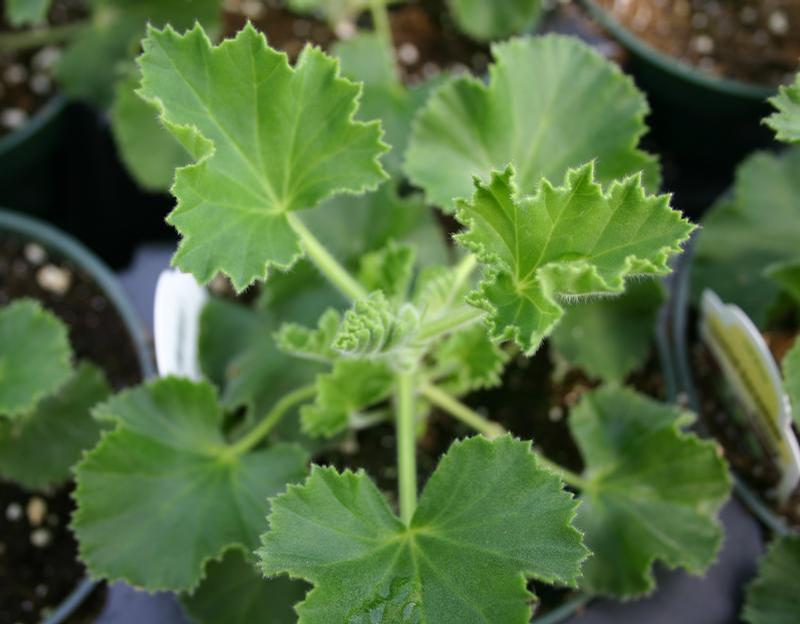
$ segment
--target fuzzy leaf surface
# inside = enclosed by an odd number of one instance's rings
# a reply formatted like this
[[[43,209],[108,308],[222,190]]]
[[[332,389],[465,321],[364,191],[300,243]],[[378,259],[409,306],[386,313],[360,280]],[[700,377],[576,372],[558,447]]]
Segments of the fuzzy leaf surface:
[[[512,40],[492,47],[495,63],[491,66],[488,86],[472,77],[456,77],[434,92],[416,118],[405,160],[405,170],[412,182],[424,190],[429,201],[448,211],[452,210],[454,200],[471,196],[474,176],[486,176],[493,170],[501,170],[511,163],[518,172],[518,187],[523,194],[532,194],[541,179],[560,180],[570,168],[596,159],[598,180],[604,183],[642,171],[645,184],[651,191],[658,187],[659,171],[656,159],[635,147],[645,130],[643,119],[648,110],[644,97],[614,65],[575,39],[556,35]]]
[[[539,467],[528,443],[505,436],[491,442],[481,437],[454,442],[427,483],[409,527],[403,524],[391,510],[383,496],[367,475],[314,466],[308,480],[273,501],[269,530],[263,537],[259,553],[265,575],[285,573],[308,580],[316,586],[297,608],[300,624],[328,624],[332,622],[391,622],[395,624],[434,622],[441,624],[525,624],[531,617],[530,594],[526,588],[526,578],[574,585],[587,552],[571,522],[575,512],[575,501],[552,472]]]
[[[306,474],[306,454],[294,445],[278,445],[237,455],[231,454],[222,433],[223,416],[214,390],[209,384],[168,377],[121,393],[94,410],[98,419],[117,426],[76,466],[76,508],[71,526],[79,542],[79,556],[93,576],[124,581],[147,590],[192,590],[202,580],[206,563],[234,546],[251,549],[269,506],[266,500]]]
[[[486,41],[494,39],[502,39],[514,34],[518,34],[535,23],[542,11],[541,0],[495,0],[489,3],[482,0],[449,0],[448,5],[451,13],[461,31],[476,39]]]
[[[725,462],[718,454],[713,443],[680,430],[693,420],[693,415],[627,390],[608,386],[586,395],[570,417],[570,428],[584,459],[587,485],[582,494],[576,525],[584,531],[586,544],[594,554],[584,565],[582,584],[589,592],[623,598],[632,597],[651,591],[655,585],[651,566],[656,559],[671,568],[682,567],[693,573],[700,574],[713,562],[721,542],[722,531],[715,514],[729,495],[730,483]]]
[[[304,583],[283,577],[266,580],[260,575],[255,566],[239,549],[232,549],[226,553],[221,561],[213,561],[208,564],[206,577],[191,595],[182,595],[181,602],[193,620],[201,624],[296,624],[297,617],[293,609],[294,604],[302,600],[307,588]]]
[[[490,340],[486,333],[485,328],[479,325],[474,325],[446,337],[433,351],[434,365],[433,372],[437,380],[437,386],[457,396],[465,394],[471,391],[499,385],[504,368],[510,357],[508,353]]]
[[[300,411],[303,431],[314,437],[331,437],[350,427],[357,427],[360,423],[371,420],[368,408],[387,398],[393,388],[394,374],[384,362],[370,360],[338,360],[330,372],[318,375],[316,380],[317,394],[314,403],[302,407]]]
[[[566,173],[562,187],[554,187],[546,180],[540,181],[534,195],[519,197],[511,165],[503,172],[494,172],[488,185],[475,179],[476,191],[471,201],[459,201],[456,217],[466,230],[455,237],[485,265],[484,280],[467,298],[471,304],[487,311],[491,336],[496,339],[513,339],[527,354],[535,351],[543,339],[552,332],[565,312],[559,301],[590,295],[623,293],[626,278],[638,275],[661,275],[669,273],[669,257],[678,253],[694,227],[669,206],[669,196],[646,195],[639,176],[614,182],[605,191],[595,180],[592,163]]]
[[[269,48],[264,37],[249,24],[233,38],[213,47],[200,26],[180,36],[170,28],[149,30],[139,62],[143,76],[140,94],[160,107],[164,123],[190,151],[196,163],[179,170],[172,190],[179,203],[168,219],[184,237],[172,262],[205,283],[219,270],[228,275],[238,290],[267,277],[270,267],[288,270],[302,255],[301,243],[290,222],[290,212],[312,207],[338,192],[359,193],[376,187],[386,176],[377,158],[385,151],[379,122],[364,123],[353,120],[361,87],[339,76],[336,61],[316,48],[306,46],[294,68],[290,67],[286,55]]]
[[[743,620],[751,624],[796,624],[800,619],[800,603],[797,599],[797,580],[800,575],[800,536],[791,535],[776,538],[759,564],[758,577],[747,587],[743,616]]]
[[[0,419],[0,474],[32,490],[41,489],[68,481],[71,475],[71,467],[81,458],[81,454],[95,445],[100,436],[101,427],[91,415],[91,409],[109,396],[111,390],[102,371],[91,365],[84,363],[79,365],[71,377],[54,393],[41,400],[32,411],[15,420]]]
[[[784,381],[784,387],[789,397],[792,408],[792,414],[795,422],[800,428],[800,339],[796,339],[794,344],[789,351],[784,357],[782,364]]]
[[[312,329],[296,323],[288,323],[283,325],[277,333],[275,338],[278,348],[290,355],[301,358],[323,362],[331,362],[339,359],[339,353],[333,348],[334,340],[338,332],[341,322],[341,316],[335,309],[328,309],[320,318],[316,328]]]
[[[416,257],[414,248],[409,245],[402,245],[390,241],[388,245],[379,250],[365,254],[361,257],[359,265],[358,279],[368,292],[382,291],[389,300],[397,302],[405,300],[412,280]]]
[[[14,27],[19,27],[43,21],[46,17],[52,0],[6,0],[6,17],[10,25]]]
[[[157,108],[139,97],[135,91],[138,87],[139,81],[135,74],[131,74],[127,79],[119,81],[115,88],[113,104],[110,113],[111,128],[120,156],[128,170],[143,189],[150,191],[166,191],[174,179],[176,169],[188,163],[189,158],[186,150],[164,127],[159,121]]]
[[[651,349],[659,309],[666,296],[665,289],[659,281],[650,279],[627,283],[625,293],[615,297],[605,297],[568,308],[562,320],[552,334],[551,339],[557,350],[572,364],[579,367],[592,377],[607,381],[623,381],[627,375],[643,365]]]
[[[0,416],[16,418],[33,409],[37,402],[60,387],[71,376],[71,360],[72,354],[66,326],[55,316],[33,300],[21,299],[0,309]]]
[[[777,283],[764,277],[765,269],[774,264],[797,259],[800,236],[800,204],[796,201],[800,193],[800,147],[792,147],[779,156],[760,152],[751,156],[738,168],[732,197],[720,200],[705,216],[697,240],[692,268],[692,295],[697,298],[706,287],[712,289],[725,301],[739,305],[759,327],[764,327],[780,289]]]
[[[768,100],[777,111],[772,114],[763,121],[775,131],[778,140],[790,143],[800,142],[800,75],[798,73],[793,84],[779,86],[778,94]]]

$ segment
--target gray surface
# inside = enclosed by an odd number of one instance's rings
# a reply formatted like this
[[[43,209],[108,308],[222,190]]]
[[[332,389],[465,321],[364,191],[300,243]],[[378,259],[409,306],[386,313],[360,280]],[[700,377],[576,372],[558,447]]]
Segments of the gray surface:
[[[103,610],[94,624],[188,624],[188,620],[183,615],[181,607],[173,595],[168,593],[149,594],[145,592],[136,590],[122,583],[115,583],[109,587],[108,599]]]
[[[161,271],[169,267],[170,260],[175,250],[175,245],[159,244],[151,244],[142,246],[138,249],[129,267],[118,275],[124,289],[128,293],[148,332],[152,335],[153,321],[153,305],[155,285]]]

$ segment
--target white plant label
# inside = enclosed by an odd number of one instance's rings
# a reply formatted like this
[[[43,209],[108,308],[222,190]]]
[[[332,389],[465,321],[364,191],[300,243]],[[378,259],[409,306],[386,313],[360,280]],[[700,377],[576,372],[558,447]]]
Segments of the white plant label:
[[[193,276],[173,269],[163,270],[156,285],[154,308],[154,333],[156,357],[158,371],[161,376],[176,375],[196,380],[201,379],[201,373],[198,352],[200,317],[203,307],[208,298],[206,290],[197,283]]]
[[[762,335],[747,315],[736,305],[723,303],[713,291],[705,290],[702,295],[700,329],[702,339],[712,352],[738,399],[743,406],[758,436],[768,447],[782,473],[782,478],[775,492],[780,501],[785,501],[800,481],[800,448],[791,427],[792,418],[789,400],[783,391],[782,380],[778,367]]]

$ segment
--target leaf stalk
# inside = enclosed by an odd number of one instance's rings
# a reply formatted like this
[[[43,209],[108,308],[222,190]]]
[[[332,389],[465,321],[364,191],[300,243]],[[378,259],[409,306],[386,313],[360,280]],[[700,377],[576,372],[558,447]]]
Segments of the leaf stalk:
[[[402,521],[409,526],[417,504],[416,438],[416,421],[415,414],[416,372],[403,372],[398,374],[395,395],[398,478],[398,487],[400,514]]]
[[[80,35],[90,25],[89,21],[80,21],[59,25],[32,29],[16,32],[3,33],[0,37],[0,52],[11,52],[25,50],[72,40]]]
[[[370,0],[370,11],[375,31],[389,51],[394,55],[392,34],[386,4],[386,0]]]
[[[234,456],[244,454],[253,448],[265,438],[292,408],[314,397],[316,393],[316,384],[311,384],[301,387],[283,396],[257,425],[241,438],[229,447],[229,453]]]

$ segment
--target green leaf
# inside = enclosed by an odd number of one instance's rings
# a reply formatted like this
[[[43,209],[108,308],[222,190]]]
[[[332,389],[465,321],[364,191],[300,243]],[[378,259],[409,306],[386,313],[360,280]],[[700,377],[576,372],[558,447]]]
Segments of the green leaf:
[[[441,83],[441,75],[410,88],[405,86],[398,75],[391,49],[385,45],[377,34],[365,33],[348,40],[337,42],[332,51],[340,60],[342,75],[364,84],[357,118],[364,120],[381,119],[385,133],[385,140],[392,148],[383,161],[387,170],[394,175],[399,175],[402,167],[402,156],[406,149],[411,131],[411,125],[415,114],[424,103],[433,88]]]
[[[33,409],[37,402],[60,387],[71,375],[71,349],[68,341],[67,328],[56,316],[45,310],[37,301],[22,299],[0,309],[0,415],[12,418],[16,418]]]
[[[504,38],[531,28],[539,18],[542,9],[541,0],[496,0],[489,2],[482,0],[448,0],[448,6],[460,30],[476,39],[485,41]]]
[[[797,580],[800,575],[800,535],[787,535],[776,538],[759,564],[758,577],[747,587],[746,598],[742,618],[749,624],[796,624],[800,619],[800,603],[797,599]]]
[[[334,25],[344,21],[352,21],[356,19],[361,12],[365,11],[369,8],[371,0],[288,0],[289,7],[294,11],[300,13],[311,13],[325,20]]]
[[[433,371],[437,387],[457,396],[479,389],[497,386],[501,383],[500,377],[506,364],[510,358],[509,354],[501,349],[489,339],[484,328],[479,325],[474,325],[450,335],[434,349],[433,356],[435,363]]]
[[[405,299],[412,279],[415,260],[415,250],[413,246],[397,244],[391,240],[387,246],[379,250],[365,254],[361,257],[358,278],[369,292],[381,290],[390,301],[398,302]]]
[[[554,345],[567,361],[585,371],[589,376],[606,381],[623,381],[630,373],[643,366],[651,350],[659,310],[666,296],[665,288],[658,280],[630,281],[626,287],[626,292],[616,297],[603,297],[567,309],[564,317],[550,337]]]
[[[291,223],[293,211],[312,207],[328,197],[340,192],[359,193],[376,187],[386,175],[377,160],[386,147],[380,142],[380,124],[353,121],[360,87],[338,76],[337,62],[313,46],[304,48],[295,68],[290,67],[286,55],[269,48],[263,35],[248,24],[236,37],[213,47],[200,26],[181,36],[169,27],[161,31],[151,28],[143,44],[145,52],[139,59],[143,77],[139,94],[159,107],[164,125],[188,147],[197,163],[178,170],[173,190],[179,203],[167,219],[183,236],[173,262],[205,284],[220,270],[229,276],[238,291],[266,276],[271,265],[286,271],[303,255],[300,240]]]
[[[390,303],[382,291],[375,291],[366,299],[356,301],[351,309],[346,312],[333,343],[334,349],[348,356],[355,357],[371,358],[395,355],[411,351],[416,353],[417,349],[413,342],[420,319],[417,310],[411,304],[404,304],[397,308]]]
[[[692,269],[692,292],[696,299],[705,288],[713,289],[723,300],[739,305],[759,327],[764,327],[779,291],[778,284],[764,277],[764,271],[771,265],[797,259],[800,236],[800,205],[797,201],[800,191],[800,148],[789,148],[780,157],[762,152],[751,156],[738,168],[732,196],[722,199],[705,216],[698,236]]]
[[[279,445],[238,455],[231,452],[222,434],[223,414],[211,385],[175,378],[165,378],[120,394],[96,409],[96,418],[117,425],[76,467],[76,509],[71,526],[78,540],[80,557],[92,576],[123,581],[148,590],[191,590],[202,580],[206,563],[235,545],[251,550],[268,507],[267,498],[283,490],[286,484],[305,475],[306,454],[294,445]]]
[[[409,526],[403,525],[374,484],[365,474],[314,466],[307,481],[273,500],[269,531],[263,537],[260,552],[264,574],[271,576],[285,572],[313,583],[315,587],[297,608],[300,624],[328,624],[332,622],[459,623],[525,624],[530,620],[532,595],[526,588],[526,578],[574,585],[587,552],[571,522],[575,513],[575,502],[554,474],[538,465],[528,443],[505,436],[493,441],[477,437],[453,443],[428,481]]]
[[[655,585],[651,566],[656,559],[671,568],[680,566],[694,573],[701,573],[713,562],[721,542],[722,531],[715,514],[729,495],[730,483],[725,462],[717,452],[714,443],[680,431],[693,420],[693,415],[627,390],[607,387],[586,394],[570,418],[570,428],[584,458],[586,486],[583,490],[576,525],[584,531],[586,544],[594,554],[584,566],[583,587],[593,593],[627,598],[651,591]]]
[[[44,21],[46,17],[50,7],[51,0],[6,0],[6,17],[10,25],[17,28],[26,25]]]
[[[331,437],[350,427],[357,428],[371,422],[374,418],[367,409],[388,398],[394,384],[394,375],[387,365],[381,361],[361,360],[341,360],[335,363],[331,372],[318,375],[316,380],[317,394],[314,404],[303,406],[300,411],[303,431],[309,435],[316,437]]]
[[[641,171],[648,189],[657,189],[659,180],[658,166],[655,158],[635,148],[645,129],[643,118],[649,110],[644,97],[618,68],[578,40],[559,36],[544,36],[530,39],[515,39],[492,47],[495,64],[491,67],[488,86],[471,77],[457,77],[436,91],[417,115],[405,161],[405,169],[412,182],[424,189],[429,201],[450,212],[454,199],[469,197],[472,191],[472,178],[513,164],[518,173],[518,187],[523,194],[533,193],[542,178],[560,180],[570,168],[597,158],[597,180],[604,183]]]
[[[115,88],[114,99],[110,113],[111,128],[119,154],[128,170],[141,187],[150,191],[164,191],[170,186],[174,178],[176,168],[185,165],[188,161],[188,155],[184,147],[170,135],[158,120],[158,111],[154,106],[140,98],[134,91],[138,86],[138,78],[133,73],[126,79],[118,82]]]
[[[220,0],[92,0],[90,4],[91,12],[91,25],[67,47],[56,68],[56,75],[61,86],[70,97],[85,100],[105,110],[112,104],[116,80],[131,71],[132,60],[139,49],[139,40],[145,33],[146,25],[160,26],[169,24],[178,29],[187,28],[198,22],[211,29],[216,29],[220,13]]]
[[[790,143],[800,142],[800,74],[796,74],[794,84],[779,86],[778,94],[768,100],[777,110],[763,121],[775,131],[778,140]]]
[[[800,339],[796,339],[795,342],[789,351],[784,357],[782,364],[784,381],[784,387],[788,395],[792,409],[793,418],[798,427],[800,427]]]
[[[339,353],[333,348],[334,340],[341,324],[341,316],[335,309],[328,309],[320,318],[317,326],[314,330],[295,323],[288,323],[283,325],[275,337],[278,348],[282,351],[293,356],[320,362],[331,362],[339,359]]]
[[[71,475],[71,468],[81,457],[82,453],[95,445],[100,435],[100,427],[91,414],[91,408],[107,398],[111,391],[102,371],[87,363],[78,366],[72,377],[53,394],[46,397],[39,402],[33,411],[13,421],[0,419],[0,475],[19,483],[28,489],[35,490],[57,485],[68,480]]]
[[[605,192],[594,180],[594,169],[592,163],[566,173],[563,186],[554,188],[547,180],[541,180],[533,196],[518,196],[511,165],[504,173],[494,172],[488,185],[476,179],[476,191],[471,201],[459,201],[456,217],[467,229],[455,237],[486,266],[483,283],[469,295],[469,303],[487,311],[491,337],[495,339],[513,339],[527,353],[534,352],[564,314],[560,301],[601,294],[616,294],[624,291],[626,278],[639,275],[662,275],[669,272],[668,259],[678,253],[694,227],[669,206],[669,195],[652,196],[645,193],[638,175],[612,183]]]
[[[303,599],[306,591],[306,584],[283,577],[267,580],[263,579],[254,566],[238,548],[227,551],[221,561],[213,561],[208,564],[206,577],[192,594],[181,598],[182,603],[193,620],[200,624],[295,624],[298,620],[292,606]]]
[[[800,259],[795,259],[784,262],[780,262],[769,266],[765,269],[765,275],[777,283],[782,291],[790,295],[800,305]]]

